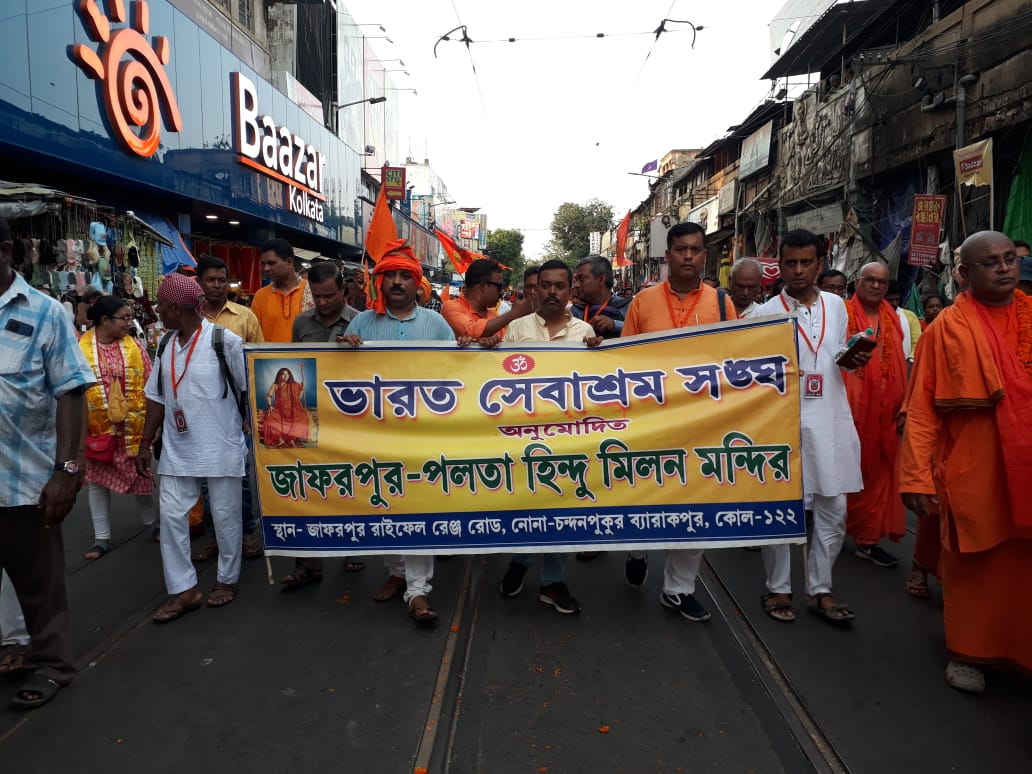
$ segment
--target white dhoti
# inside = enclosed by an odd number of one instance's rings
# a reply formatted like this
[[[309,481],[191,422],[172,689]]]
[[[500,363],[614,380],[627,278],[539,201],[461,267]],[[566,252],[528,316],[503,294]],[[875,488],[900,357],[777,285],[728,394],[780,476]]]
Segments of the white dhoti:
[[[813,494],[813,525],[809,550],[807,574],[807,594],[832,593],[832,569],[844,543],[847,508],[847,498],[845,494],[830,496]],[[762,550],[767,579],[766,586],[770,593],[791,593],[791,546],[787,544],[764,546]]]
[[[385,555],[382,562],[390,575],[406,579],[406,588],[404,594],[404,600],[407,605],[416,596],[429,596],[432,590],[431,582],[434,570],[434,557],[430,555]]]
[[[197,586],[197,575],[191,560],[190,544],[189,513],[200,497],[202,478],[162,475],[159,481],[160,523],[160,542],[166,587],[169,594],[176,595]],[[217,577],[218,583],[235,584],[239,581],[242,555],[241,498],[241,477],[208,477],[207,481],[211,511],[219,551]]]

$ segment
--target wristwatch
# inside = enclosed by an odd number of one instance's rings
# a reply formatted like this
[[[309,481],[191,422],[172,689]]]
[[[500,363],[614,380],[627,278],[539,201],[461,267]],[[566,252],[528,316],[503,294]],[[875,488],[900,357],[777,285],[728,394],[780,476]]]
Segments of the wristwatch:
[[[80,466],[74,459],[55,465],[55,471],[61,471],[73,476],[78,474],[80,471]]]

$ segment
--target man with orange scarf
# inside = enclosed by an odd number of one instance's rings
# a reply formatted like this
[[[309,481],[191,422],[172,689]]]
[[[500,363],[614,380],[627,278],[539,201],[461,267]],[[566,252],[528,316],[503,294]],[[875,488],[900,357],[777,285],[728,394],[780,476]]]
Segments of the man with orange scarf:
[[[440,314],[420,306],[417,298],[422,276],[421,265],[404,239],[388,243],[384,255],[373,268],[374,293],[370,294],[371,307],[354,318],[343,336],[338,339],[358,348],[366,341],[456,341],[452,329]],[[392,555],[382,558],[389,577],[373,595],[374,601],[387,602],[402,593],[411,618],[419,624],[432,624],[439,617],[429,604],[434,565],[433,555]],[[472,339],[464,336],[459,345],[467,345]]]
[[[905,532],[905,512],[896,494],[898,490],[898,473],[899,427],[906,382],[906,361],[901,323],[894,309],[885,299],[889,281],[888,269],[884,264],[875,262],[863,266],[856,281],[856,292],[846,305],[849,323],[849,337],[872,329],[877,345],[867,366],[845,374],[846,391],[861,446],[861,469],[864,486],[862,491],[848,494],[847,534],[856,542],[856,555],[882,567],[896,567],[899,561],[879,546],[879,540],[886,536],[898,542]]]
[[[1032,470],[1032,299],[1017,289],[1020,263],[1013,244],[1003,233],[989,231],[972,234],[961,246],[959,273],[969,285],[923,334],[917,353],[907,405],[908,412],[902,447],[900,492],[906,506],[925,519],[933,506],[939,506],[942,541],[941,567],[946,645],[951,657],[946,669],[946,682],[960,690],[981,693],[986,683],[978,664],[1008,665],[1032,671],[1032,620],[1017,596],[1032,583],[1032,501],[1026,496]]]

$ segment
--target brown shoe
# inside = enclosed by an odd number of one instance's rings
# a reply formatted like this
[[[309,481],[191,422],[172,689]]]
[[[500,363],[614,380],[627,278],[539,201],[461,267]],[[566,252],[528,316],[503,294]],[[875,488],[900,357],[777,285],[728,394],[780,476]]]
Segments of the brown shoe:
[[[393,599],[403,592],[406,587],[406,580],[397,576],[391,575],[382,586],[375,591],[373,595],[374,600],[380,602],[385,602]]]

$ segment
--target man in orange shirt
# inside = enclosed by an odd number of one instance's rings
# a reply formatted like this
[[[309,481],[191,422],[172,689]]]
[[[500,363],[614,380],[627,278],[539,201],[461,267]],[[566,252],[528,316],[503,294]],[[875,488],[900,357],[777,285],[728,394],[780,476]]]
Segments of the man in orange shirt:
[[[707,256],[703,229],[699,224],[687,222],[675,225],[667,233],[667,249],[665,255],[668,271],[667,280],[636,295],[628,308],[622,332],[622,337],[738,319],[731,296],[702,282]],[[703,554],[699,549],[668,550],[660,603],[692,621],[708,621],[711,614],[694,597],[695,584]],[[630,552],[625,565],[625,576],[630,586],[641,587],[647,578],[647,558],[644,552]]]
[[[251,310],[258,319],[266,342],[290,342],[292,338],[293,321],[302,312],[314,307],[306,282],[298,276],[292,247],[285,239],[275,238],[261,246],[260,259],[263,273],[271,282],[259,290],[252,299]]]
[[[1032,502],[1026,492],[1032,473],[1032,299],[1017,289],[1020,261],[1013,244],[1003,233],[990,231],[973,234],[961,246],[959,272],[968,286],[922,335],[918,345],[907,404],[907,415],[901,452],[900,487],[904,504],[922,519],[935,518],[932,508],[939,507],[942,540],[941,569],[946,646],[950,655],[945,674],[948,684],[960,690],[981,694],[986,685],[980,664],[1008,665],[1032,671],[1032,621],[1020,600],[1032,577]]]
[[[468,336],[476,340],[493,339],[492,344],[496,344],[504,335],[506,326],[514,320],[533,312],[531,299],[525,296],[514,301],[512,308],[500,316],[496,310],[504,286],[502,268],[497,262],[491,259],[479,259],[472,262],[464,275],[464,293],[443,303],[441,313],[457,336]]]

